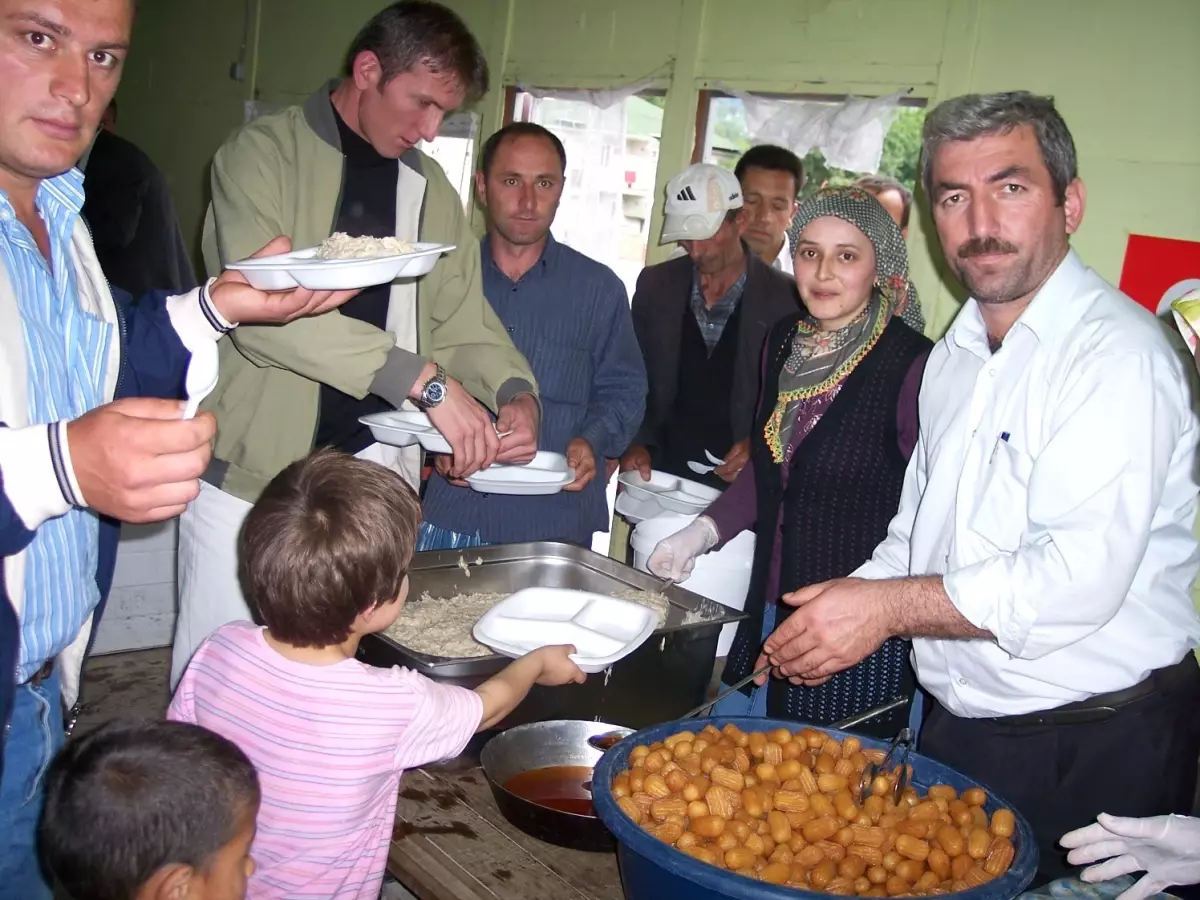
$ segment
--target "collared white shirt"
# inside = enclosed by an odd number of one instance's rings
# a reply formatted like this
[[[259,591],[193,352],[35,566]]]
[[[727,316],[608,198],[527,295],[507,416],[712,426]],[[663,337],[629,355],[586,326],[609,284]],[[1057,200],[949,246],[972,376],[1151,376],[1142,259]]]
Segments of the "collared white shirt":
[[[920,682],[952,713],[968,718],[1032,713],[1134,685],[1155,669],[1176,663],[1200,641],[1200,621],[1189,594],[1200,560],[1192,528],[1197,512],[1197,416],[1193,401],[1194,367],[1165,325],[1101,279],[1071,251],[992,355],[976,300],[970,300],[930,355],[920,392],[920,435],[889,536],[855,575],[872,578],[941,574],[949,598],[969,622],[996,635],[996,642],[914,639],[914,662]]]
[[[794,275],[794,263],[789,240],[785,233],[781,248],[772,266],[790,276]]]

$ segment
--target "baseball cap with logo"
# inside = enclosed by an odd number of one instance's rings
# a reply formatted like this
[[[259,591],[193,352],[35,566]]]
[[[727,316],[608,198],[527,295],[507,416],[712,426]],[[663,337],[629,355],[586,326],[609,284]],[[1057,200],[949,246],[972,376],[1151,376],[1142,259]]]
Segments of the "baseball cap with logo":
[[[712,164],[699,163],[690,166],[669,181],[666,189],[664,221],[660,244],[684,240],[704,240],[712,237],[720,227],[728,211],[741,208],[743,200],[740,184],[732,172]]]

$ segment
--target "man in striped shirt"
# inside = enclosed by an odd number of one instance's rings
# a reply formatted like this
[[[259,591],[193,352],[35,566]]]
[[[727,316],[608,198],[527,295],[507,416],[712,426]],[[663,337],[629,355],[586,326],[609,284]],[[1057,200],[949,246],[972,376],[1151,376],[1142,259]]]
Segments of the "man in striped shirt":
[[[0,602],[16,613],[19,633],[15,678],[11,666],[0,671],[0,712],[12,697],[11,719],[4,728],[0,808],[0,898],[49,898],[34,852],[34,830],[42,800],[41,774],[63,740],[62,702],[74,702],[84,654],[115,564],[117,521],[157,521],[177,515],[198,491],[198,478],[209,462],[215,423],[210,415],[182,421],[182,405],[178,399],[191,349],[216,340],[240,321],[279,322],[333,308],[351,295],[298,291],[266,296],[230,272],[182,296],[148,295],[132,306],[108,289],[81,216],[83,176],[73,167],[88,145],[118,84],[133,19],[133,0],[0,0],[0,257],[0,545],[4,574]],[[284,252],[290,247],[286,239],[271,242],[263,252]]]

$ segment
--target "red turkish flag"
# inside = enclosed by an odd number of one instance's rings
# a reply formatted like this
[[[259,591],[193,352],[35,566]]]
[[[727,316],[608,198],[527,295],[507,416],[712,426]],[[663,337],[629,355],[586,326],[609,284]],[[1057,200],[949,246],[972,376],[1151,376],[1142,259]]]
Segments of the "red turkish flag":
[[[1172,301],[1192,289],[1200,288],[1200,242],[1131,234],[1128,240],[1119,286],[1121,290],[1153,313],[1164,314]]]

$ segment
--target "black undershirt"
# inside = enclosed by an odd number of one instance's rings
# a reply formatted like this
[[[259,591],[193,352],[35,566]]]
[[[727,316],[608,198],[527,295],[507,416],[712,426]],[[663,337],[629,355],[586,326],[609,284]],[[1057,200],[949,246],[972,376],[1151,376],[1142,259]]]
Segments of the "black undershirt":
[[[351,129],[334,108],[344,160],[343,185],[334,230],[353,236],[388,237],[396,234],[396,197],[399,161],[381,156],[370,144]],[[320,404],[315,447],[332,447],[350,453],[357,453],[373,442],[370,430],[357,421],[360,416],[392,409],[390,404],[373,393],[359,400],[323,383],[320,388]],[[340,307],[341,314],[369,323],[382,330],[386,327],[391,284],[369,287]]]

